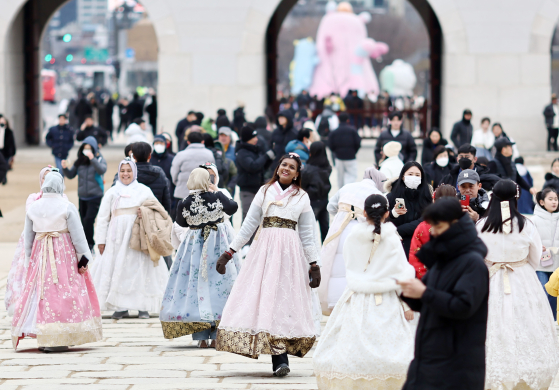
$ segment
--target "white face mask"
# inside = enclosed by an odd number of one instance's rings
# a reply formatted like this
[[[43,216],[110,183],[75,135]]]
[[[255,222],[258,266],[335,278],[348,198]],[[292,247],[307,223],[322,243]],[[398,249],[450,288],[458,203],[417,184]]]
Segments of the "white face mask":
[[[447,157],[436,158],[436,164],[440,166],[441,167],[445,167],[447,166],[449,162],[449,158]]]
[[[91,154],[91,150],[89,149],[83,149],[82,153],[87,156],[90,152]]]
[[[155,145],[154,146],[154,150],[157,154],[161,154],[165,152],[165,145],[159,144]]]
[[[404,176],[404,182],[406,186],[407,187],[411,189],[417,189],[418,187],[421,183],[421,177],[413,176]]]

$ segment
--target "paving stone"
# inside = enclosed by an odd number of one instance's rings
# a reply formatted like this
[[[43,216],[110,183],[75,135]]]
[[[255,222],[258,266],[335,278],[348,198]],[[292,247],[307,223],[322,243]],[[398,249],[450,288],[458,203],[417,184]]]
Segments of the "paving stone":
[[[263,367],[258,370],[240,370],[230,371],[221,370],[213,372],[214,371],[195,371],[191,372],[190,377],[224,377],[224,382],[228,379],[233,380],[239,378],[245,378],[249,380],[254,377],[255,378],[261,378],[272,377],[272,367],[271,365],[267,367]],[[313,375],[313,370],[297,370],[290,373],[289,377],[309,377]],[[249,382],[242,382],[245,383],[251,383]]]
[[[2,371],[1,375],[2,379],[21,379],[44,378],[66,378],[72,371],[56,370],[52,370],[50,371],[38,371],[30,372],[32,371],[12,372],[6,372]]]
[[[273,384],[252,384],[250,388],[252,390],[266,390],[279,389],[277,390],[283,389],[288,390],[311,389],[318,389],[317,384],[294,384],[296,383],[288,384],[284,384],[277,383]]]
[[[182,378],[186,378],[187,374],[186,371],[172,370],[125,370],[121,371],[102,371],[80,372],[76,372],[71,376],[77,378],[81,377],[100,378],[123,378],[127,377],[138,378],[163,378],[167,377]]]
[[[40,365],[32,367],[29,371],[32,372],[48,370],[63,370],[80,372],[87,371],[119,371],[123,369],[124,365],[112,364],[83,364],[80,362],[75,362],[79,364],[46,365]]]
[[[220,379],[218,378],[183,378],[179,379],[175,378],[113,378],[109,379],[102,379],[97,383],[104,384],[131,384],[136,385],[163,384],[182,383],[180,384],[201,383],[207,384],[214,383],[218,383]]]
[[[136,357],[136,356],[131,359],[128,357],[118,356],[109,358],[104,364],[132,364],[136,365],[147,364],[172,364],[179,363],[185,365],[185,366],[193,364],[202,364],[207,359],[204,357],[195,357],[189,356],[175,357],[159,356],[158,354],[152,356]]]
[[[142,365],[132,364],[128,366],[124,369],[125,371],[132,370],[147,370],[151,369],[156,370],[172,370],[195,371],[217,371],[217,365],[211,364],[184,364],[178,359],[173,363],[152,364]],[[133,361],[130,363],[134,363]]]
[[[93,365],[97,365],[101,363],[103,359],[99,358],[83,357],[57,357],[56,359],[50,358],[46,358],[43,353],[40,358],[14,359],[8,360],[4,360],[0,365],[1,366],[10,366],[28,365],[32,366],[41,365],[64,365],[74,363]],[[4,369],[3,367],[0,370],[0,371]],[[56,367],[57,369],[60,367]]]
[[[154,389],[186,389],[190,390],[213,389],[218,389],[222,390],[233,389],[247,389],[247,385],[243,384],[232,384],[214,383],[210,384],[200,383],[191,383],[187,384],[181,383],[168,383],[170,384],[158,385],[134,385],[131,390],[139,390],[143,389],[147,390]]]
[[[76,384],[68,384],[64,385],[56,384],[46,385],[42,385],[36,384],[38,385],[32,385],[22,386],[21,389],[38,390],[48,390],[50,389],[55,390],[62,389],[66,389],[70,390],[71,389],[76,390]],[[107,385],[91,384],[87,384],[87,390],[125,390],[130,386],[125,384],[121,385]],[[1,390],[4,390],[3,386]]]
[[[289,384],[293,383],[298,384],[316,384],[316,378],[309,375],[303,376],[297,376],[290,373],[288,377],[279,378],[275,377],[270,373],[266,375],[258,376],[240,376],[237,372],[237,375],[233,374],[225,377],[221,383],[236,383],[259,384],[274,383],[285,384]]]

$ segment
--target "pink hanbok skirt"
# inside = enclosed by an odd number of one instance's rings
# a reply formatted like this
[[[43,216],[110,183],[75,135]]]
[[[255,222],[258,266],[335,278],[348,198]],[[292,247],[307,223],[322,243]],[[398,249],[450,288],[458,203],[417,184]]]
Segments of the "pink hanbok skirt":
[[[24,234],[22,233],[17,245],[8,276],[5,297],[5,306],[9,316],[13,316],[13,306],[21,294],[25,281],[26,272],[25,263]]]
[[[290,228],[273,227],[262,229],[258,238],[252,245],[230,294],[222,315],[222,319],[218,329],[216,349],[234,353],[256,359],[261,354],[279,355],[285,353],[301,357],[305,355],[312,347],[316,338],[315,328],[313,323],[311,290],[309,283],[308,265],[298,233]]]
[[[102,330],[100,309],[96,293],[88,272],[83,275],[78,274],[78,259],[69,233],[61,233],[59,237],[52,238],[54,255],[54,261],[58,282],[54,283],[51,261],[48,249],[48,239],[35,240],[32,251],[22,292],[14,304],[14,314],[11,333],[14,350],[21,338],[28,337],[37,338],[38,347],[71,346],[94,342],[102,339]],[[43,252],[46,245],[46,253]]]

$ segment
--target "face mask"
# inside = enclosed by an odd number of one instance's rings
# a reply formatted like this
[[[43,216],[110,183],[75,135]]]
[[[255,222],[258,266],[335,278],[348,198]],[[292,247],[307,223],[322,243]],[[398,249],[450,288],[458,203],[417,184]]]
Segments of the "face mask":
[[[472,164],[472,160],[471,160],[468,158],[461,158],[458,163],[459,163],[459,165],[462,170],[469,169]]]
[[[161,154],[165,152],[165,145],[157,144],[158,145],[154,145],[154,150],[157,154]]]
[[[90,152],[91,154],[91,150],[89,149],[83,149],[82,153],[87,156]]]
[[[5,125],[3,122],[1,125],[0,123],[0,127],[4,128],[5,126]]]
[[[449,162],[449,158],[447,157],[443,157],[436,159],[436,164],[440,166],[441,167],[445,167],[447,166]]]
[[[405,186],[411,189],[417,189],[418,187],[421,183],[421,177],[413,176],[405,176],[404,179]]]

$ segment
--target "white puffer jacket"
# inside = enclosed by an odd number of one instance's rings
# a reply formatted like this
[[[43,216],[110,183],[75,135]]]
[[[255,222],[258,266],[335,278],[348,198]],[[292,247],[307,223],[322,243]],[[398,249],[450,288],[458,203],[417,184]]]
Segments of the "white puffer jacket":
[[[541,238],[542,243],[548,250],[552,247],[559,248],[559,212],[553,213],[548,212],[540,206],[536,204],[534,211],[534,216],[530,219],[534,223]],[[553,264],[547,267],[543,267],[540,265],[535,269],[538,271],[554,272],[559,266],[559,254],[552,254]]]
[[[389,179],[396,178],[400,176],[401,171],[405,164],[400,160],[398,156],[394,156],[388,158],[381,163],[379,171],[385,175]]]

